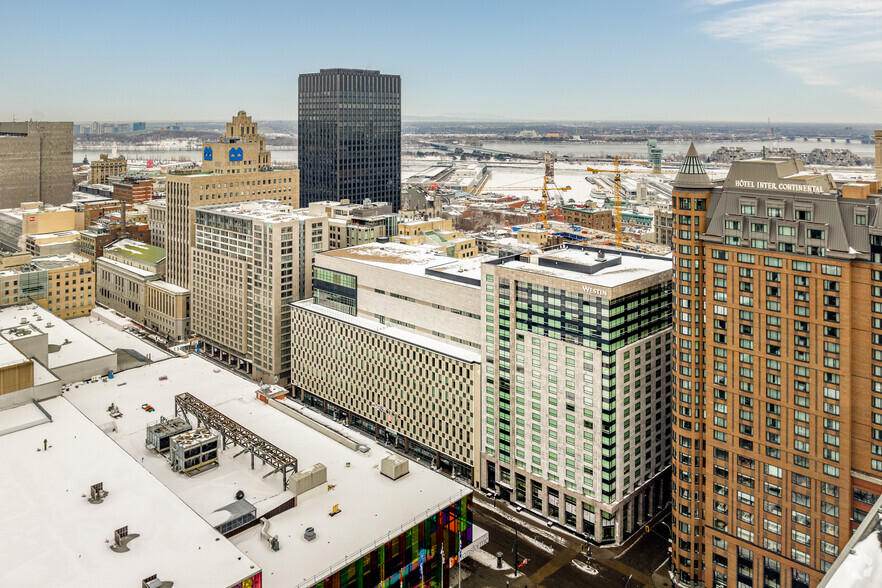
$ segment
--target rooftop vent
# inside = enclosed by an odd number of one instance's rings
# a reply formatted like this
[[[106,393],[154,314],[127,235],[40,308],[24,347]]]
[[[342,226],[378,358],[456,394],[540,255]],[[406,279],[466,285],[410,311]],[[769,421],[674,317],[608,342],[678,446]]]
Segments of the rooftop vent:
[[[304,534],[304,539],[311,542],[311,541],[315,540],[317,536],[313,527],[307,527]]]
[[[396,455],[388,455],[381,460],[380,469],[382,474],[393,480],[396,480],[409,473],[409,462],[406,458]]]
[[[167,581],[163,581],[159,579],[156,574],[154,574],[142,580],[142,588],[171,588],[175,582]]]
[[[92,504],[98,504],[102,503],[104,498],[108,495],[108,492],[103,489],[103,482],[98,482],[100,483],[93,484],[90,489],[90,495],[89,502]]]
[[[110,545],[111,550],[117,553],[124,553],[130,551],[128,544],[133,540],[139,536],[139,534],[129,534],[127,525],[114,531],[114,543]]]

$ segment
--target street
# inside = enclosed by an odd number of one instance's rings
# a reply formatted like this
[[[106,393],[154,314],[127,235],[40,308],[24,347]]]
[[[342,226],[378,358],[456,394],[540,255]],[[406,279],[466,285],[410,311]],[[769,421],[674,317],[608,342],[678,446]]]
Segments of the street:
[[[591,560],[581,550],[584,541],[557,526],[548,528],[542,520],[524,511],[518,513],[513,506],[498,500],[493,506],[493,500],[476,493],[474,501],[474,523],[490,532],[490,541],[481,549],[490,556],[472,557],[463,562],[464,573],[470,574],[462,583],[463,588],[528,588],[574,586],[594,588],[656,586],[668,586],[666,566],[668,543],[667,516],[654,519],[649,533],[639,529],[623,546],[612,548],[591,547]],[[517,532],[518,557],[521,562],[526,561],[515,578],[513,568],[514,560],[515,528]],[[495,564],[497,551],[503,554],[504,570],[497,570]]]

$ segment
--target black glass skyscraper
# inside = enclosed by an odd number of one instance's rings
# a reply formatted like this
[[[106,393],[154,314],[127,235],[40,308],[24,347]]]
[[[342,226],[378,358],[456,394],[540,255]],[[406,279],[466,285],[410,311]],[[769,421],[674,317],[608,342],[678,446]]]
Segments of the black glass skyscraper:
[[[349,69],[324,69],[317,73],[299,75],[298,154],[300,173],[300,203],[303,208],[311,202],[348,199],[353,203],[363,203],[365,199],[391,203],[397,211],[400,207],[401,155],[401,80],[399,75],[382,74],[378,71]]]

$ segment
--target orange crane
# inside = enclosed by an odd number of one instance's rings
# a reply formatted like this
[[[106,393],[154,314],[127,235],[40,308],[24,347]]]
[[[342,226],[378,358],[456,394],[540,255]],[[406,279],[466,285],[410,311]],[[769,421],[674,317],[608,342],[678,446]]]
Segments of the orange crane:
[[[470,188],[465,188],[464,191],[474,191],[476,195],[485,190],[491,190],[520,191],[524,190],[531,191],[542,191],[542,217],[543,229],[547,229],[547,218],[548,194],[549,186],[553,189],[563,192],[571,190],[571,186],[557,187],[554,182],[554,163],[556,154],[552,151],[545,151],[545,174],[543,177],[543,185],[540,187],[488,187],[483,186]]]
[[[619,159],[617,155],[614,160],[614,170],[605,170],[587,167],[587,171],[595,173],[615,173],[613,182],[614,186],[614,223],[615,245],[622,248],[623,242],[622,222],[621,209],[621,174],[634,173],[638,173],[637,171],[623,170],[619,170]]]

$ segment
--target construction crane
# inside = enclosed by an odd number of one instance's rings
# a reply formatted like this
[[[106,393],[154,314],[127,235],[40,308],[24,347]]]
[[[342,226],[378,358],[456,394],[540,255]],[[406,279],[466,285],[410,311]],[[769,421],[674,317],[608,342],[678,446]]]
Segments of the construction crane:
[[[617,155],[614,160],[614,170],[606,170],[587,167],[587,171],[595,173],[615,173],[613,182],[614,188],[614,240],[617,247],[623,247],[623,240],[621,206],[621,174],[634,173],[638,171],[624,170],[619,170],[619,159]]]
[[[543,229],[547,229],[547,220],[548,194],[549,188],[562,192],[568,191],[572,189],[570,186],[560,187],[556,186],[554,180],[554,164],[556,153],[552,151],[546,151],[544,156],[545,168],[545,174],[543,177],[543,185],[540,187],[488,187],[483,186],[470,188],[465,188],[464,191],[474,191],[476,195],[485,190],[491,190],[520,191],[524,190],[529,191],[542,191],[542,221]]]

